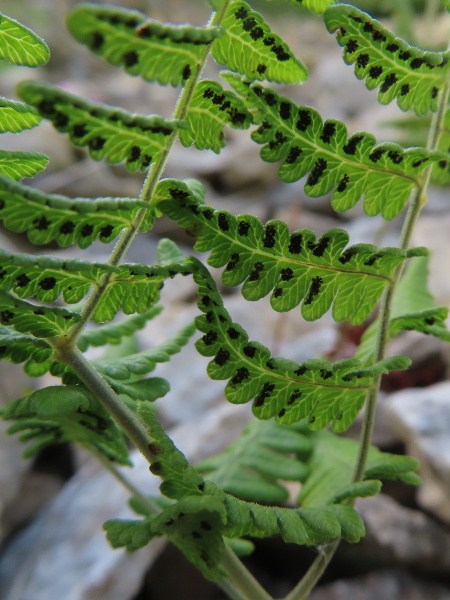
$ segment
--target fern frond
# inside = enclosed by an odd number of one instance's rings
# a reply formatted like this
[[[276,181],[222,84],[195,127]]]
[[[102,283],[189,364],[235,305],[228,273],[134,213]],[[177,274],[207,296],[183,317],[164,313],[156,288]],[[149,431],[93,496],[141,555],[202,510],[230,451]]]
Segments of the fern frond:
[[[286,182],[296,181],[309,173],[305,186],[305,193],[312,197],[319,197],[333,190],[331,204],[338,213],[352,208],[363,195],[363,209],[370,217],[381,213],[384,218],[390,220],[398,215],[406,203],[414,187],[420,185],[422,173],[426,166],[443,159],[441,152],[428,153],[425,149],[417,148],[404,149],[396,143],[376,143],[374,136],[362,131],[348,137],[346,126],[338,120],[330,119],[324,122],[316,110],[306,106],[298,106],[288,99],[280,96],[275,92],[257,85],[247,85],[231,73],[223,73],[223,77],[244,97],[248,108],[253,110],[254,122],[261,126],[251,135],[254,141],[265,146],[261,149],[261,158],[268,162],[283,161],[278,171],[279,177]]]
[[[344,48],[343,58],[346,63],[355,65],[355,74],[360,79],[365,79],[368,89],[379,88],[378,99],[380,103],[386,104],[396,99],[399,107],[403,110],[413,109],[419,116],[430,110],[436,111],[439,93],[444,87],[450,71],[450,51],[442,52],[433,52],[423,51],[407,43],[382,26],[382,24],[354,6],[340,4],[329,7],[324,16],[329,32],[337,32],[337,43]]]
[[[8,132],[17,133],[26,129],[30,129],[38,125],[41,120],[41,118],[36,110],[32,107],[24,103],[0,97],[0,133]]]
[[[110,283],[96,309],[93,315],[93,320],[98,323],[111,320],[120,308],[125,314],[144,313],[159,300],[161,289],[165,279],[172,278],[177,274],[191,274],[191,266],[177,264],[164,267],[160,266],[149,266],[138,264],[123,264],[113,276]]]
[[[0,217],[5,228],[18,233],[26,231],[29,241],[34,244],[46,244],[54,240],[63,248],[76,243],[82,248],[86,248],[97,239],[106,243],[116,238],[123,229],[132,225],[136,215],[143,205],[140,201],[131,199],[100,198],[95,200],[84,198],[73,199],[59,195],[49,194],[0,177]]]
[[[247,3],[241,0],[236,0],[229,3],[221,26],[227,32],[224,36],[214,41],[212,48],[212,54],[215,60],[229,69],[242,75],[251,80],[266,80],[279,83],[299,83],[307,80],[307,70],[301,61],[295,57],[286,43],[276,34],[272,32],[269,26],[264,20],[260,13],[253,11]]]
[[[44,154],[40,153],[16,151],[0,150],[0,176],[9,178],[12,180],[17,181],[25,178],[32,177],[41,171],[45,169],[49,161],[48,157]]]
[[[377,375],[388,371],[407,368],[411,361],[405,357],[392,357],[365,368],[356,360],[348,359],[332,364],[320,359],[311,359],[300,365],[282,358],[271,358],[269,350],[257,342],[249,342],[247,333],[237,324],[233,322],[225,309],[220,295],[214,282],[206,268],[195,259],[190,258],[195,268],[194,278],[198,286],[200,299],[198,306],[205,314],[196,319],[196,327],[205,334],[195,345],[202,356],[214,357],[208,365],[207,372],[212,379],[229,379],[225,389],[225,396],[231,403],[245,403],[253,400],[253,413],[259,419],[265,420],[275,416],[277,423],[290,424],[307,417],[311,429],[320,429],[331,423],[335,431],[342,431],[348,428],[362,407],[367,394],[374,384]]]
[[[162,305],[157,305],[143,314],[134,315],[120,321],[96,327],[92,329],[85,330],[80,337],[77,344],[79,349],[83,352],[89,347],[97,347],[109,344],[118,345],[124,337],[132,335],[137,331],[145,327],[148,321],[159,315],[163,309]]]
[[[433,165],[432,176],[433,182],[442,185],[450,185],[450,110],[447,110],[445,114],[443,123],[441,129],[441,134],[439,140],[438,149],[448,154],[447,156],[443,156],[442,159]]]
[[[69,134],[71,142],[80,147],[87,147],[90,155],[95,160],[104,160],[110,164],[124,163],[129,172],[144,171],[158,158],[167,145],[167,139],[180,127],[180,121],[166,120],[157,115],[147,116],[132,114],[120,109],[86,101],[55,86],[26,80],[18,85],[17,92],[29,104],[36,107],[40,114],[51,121],[58,131]]]
[[[37,337],[43,337],[43,338],[56,336],[66,331],[81,318],[79,314],[68,311],[62,308],[50,308],[34,305],[19,299],[5,292],[0,291],[0,324],[11,326],[18,331],[22,333],[29,333]]]
[[[236,499],[231,496],[226,496],[225,502],[228,518],[227,522],[226,535],[233,537],[249,536],[256,537],[266,537],[276,534],[280,535],[285,542],[303,545],[314,545],[326,543],[338,537],[342,537],[352,543],[358,542],[365,533],[363,521],[356,511],[349,506],[331,505],[324,507],[299,508],[295,509],[276,507],[268,507],[253,503],[249,503]]]
[[[338,321],[350,319],[354,323],[361,323],[373,309],[383,290],[389,283],[396,266],[408,257],[408,252],[392,248],[379,249],[369,244],[361,244],[345,248],[350,238],[344,230],[334,229],[327,231],[317,242],[313,232],[305,229],[290,233],[286,224],[277,220],[269,221],[264,227],[257,218],[250,215],[240,215],[236,217],[227,212],[199,204],[183,182],[169,179],[160,181],[156,194],[159,209],[198,236],[195,248],[199,251],[212,250],[207,262],[216,268],[227,265],[222,275],[222,282],[227,285],[237,285],[243,282],[242,293],[247,300],[258,300],[272,291],[271,304],[276,311],[289,311],[303,301],[301,310],[304,318],[310,320],[319,319],[333,304],[333,318]]]
[[[240,437],[233,442],[221,453],[203,461],[195,467],[208,479],[215,482],[221,489],[241,499],[267,504],[279,504],[288,499],[288,491],[278,480],[303,481],[307,475],[307,470],[304,464],[291,455],[299,453],[306,454],[312,450],[312,444],[304,434],[286,426],[281,425],[272,421],[253,421],[244,430]]]
[[[223,34],[222,30],[213,27],[207,28],[184,25],[163,24],[149,19],[138,11],[87,4],[83,4],[76,7],[70,14],[67,21],[68,30],[78,42],[86,45],[93,52],[99,55],[111,64],[123,67],[130,75],[138,75],[148,81],[157,81],[163,85],[178,86],[187,80],[195,69],[196,65],[206,46]]]
[[[34,67],[45,64],[49,61],[50,53],[48,47],[43,40],[30,29],[17,21],[1,13],[0,14],[0,57],[13,64]]]
[[[88,447],[93,446],[110,460],[125,465],[131,465],[128,456],[128,449],[120,429],[106,411],[83,386],[49,386],[23,398],[9,402],[1,411],[2,419],[16,421],[8,430],[10,434],[19,433],[21,442],[33,441],[32,445],[28,446],[24,454],[31,457],[47,445],[65,442],[76,442]]]
[[[211,80],[204,80],[197,83],[185,121],[189,128],[180,130],[179,139],[184,146],[188,147],[194,144],[198,150],[210,149],[217,153],[225,146],[224,129],[225,125],[243,129],[248,128],[252,119],[243,102],[237,95],[229,91],[225,91],[219,83]]]
[[[6,327],[0,326],[0,359],[6,359],[13,363],[17,364],[31,360],[35,362],[40,363],[47,361],[51,356],[53,351],[50,345],[42,339],[35,338],[31,336],[18,333]]]
[[[62,293],[65,302],[69,304],[78,303],[89,291],[90,287],[98,282],[105,273],[118,271],[118,268],[110,265],[79,260],[67,261],[63,259],[46,256],[39,257],[28,254],[16,254],[0,249],[0,289],[6,291],[13,291],[20,298],[30,298],[35,296],[41,302],[53,303]]]
[[[449,311],[448,307],[437,307],[428,288],[429,264],[429,256],[415,258],[410,263],[396,288],[393,300],[391,315],[387,335],[388,340],[396,337],[401,331],[414,330],[428,335],[432,335],[444,341],[450,342],[450,333],[445,324]],[[378,321],[374,321],[365,331],[356,352],[356,357],[365,363],[370,363],[375,347]]]
[[[354,466],[358,451],[358,443],[351,439],[339,437],[327,431],[311,432],[311,439],[314,450],[306,464],[309,469],[309,475],[303,483],[298,500],[303,506],[315,507],[341,501],[345,499],[354,497],[355,493],[365,495],[377,491],[372,479],[394,479],[411,483],[418,483],[419,479],[416,472],[419,467],[418,461],[412,457],[398,455],[382,452],[374,446],[370,447],[367,465],[364,474],[366,480],[355,488],[352,481]]]

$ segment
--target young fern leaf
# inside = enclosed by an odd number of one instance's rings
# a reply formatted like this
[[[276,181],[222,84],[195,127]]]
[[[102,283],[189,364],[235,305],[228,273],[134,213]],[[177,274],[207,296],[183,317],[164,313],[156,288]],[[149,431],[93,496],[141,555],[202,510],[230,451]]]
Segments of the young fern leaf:
[[[55,86],[31,81],[19,83],[18,93],[29,104],[36,107],[40,114],[51,121],[58,131],[69,134],[70,139],[75,145],[88,148],[90,156],[95,160],[104,160],[110,164],[124,163],[128,171],[133,172],[146,170],[151,163],[158,159],[162,151],[166,148],[168,138],[180,127],[180,121],[166,120],[157,115],[147,116],[132,114],[117,108],[88,102]]]
[[[53,351],[51,347],[48,343],[41,339],[15,332],[7,327],[0,326],[0,359],[6,359],[12,363],[16,364],[28,361],[32,361],[36,363],[42,363],[48,360],[51,356]]]
[[[393,370],[407,368],[411,361],[405,357],[388,358],[365,369],[358,360],[348,359],[332,364],[322,359],[312,359],[300,364],[281,358],[271,358],[269,350],[257,342],[249,342],[246,332],[237,324],[233,322],[225,309],[220,295],[214,282],[206,268],[196,259],[190,258],[195,268],[194,279],[198,285],[200,300],[198,305],[204,314],[196,319],[196,327],[205,334],[195,345],[202,356],[214,357],[208,365],[207,372],[212,379],[228,379],[224,394],[230,402],[238,404],[253,401],[253,413],[259,419],[265,420],[275,416],[277,423],[290,424],[308,417],[308,424],[313,429],[321,429],[331,423],[335,431],[343,431],[349,427],[362,407],[367,394],[374,384],[374,380],[379,374]]]
[[[99,55],[111,64],[123,67],[130,75],[138,75],[148,81],[156,81],[163,85],[178,86],[187,80],[195,69],[205,47],[224,33],[218,28],[206,28],[187,25],[170,25],[147,19],[141,12],[111,7],[104,7],[92,4],[83,4],[76,7],[70,14],[67,21],[68,30],[77,41],[88,46],[91,51]]]
[[[106,243],[116,238],[123,229],[131,225],[137,213],[143,206],[142,202],[132,199],[123,199],[101,198],[94,200],[86,198],[78,198],[74,199],[59,195],[52,195],[0,177],[0,219],[6,229],[19,233],[25,231],[30,242],[34,244],[46,244],[54,240],[63,248],[76,243],[82,248],[86,248],[97,239]]]
[[[5,15],[0,13],[0,58],[4,59],[13,64],[34,67],[45,64],[49,61],[50,53],[48,47],[43,40],[27,27],[13,19]]]
[[[26,129],[30,129],[38,125],[41,120],[40,116],[36,109],[22,102],[11,100],[4,98],[0,98],[0,133],[8,132],[17,133]]]
[[[25,178],[32,177],[46,168],[49,160],[46,154],[30,152],[14,151],[0,150],[0,176],[9,178],[12,180],[17,181]]]
[[[444,341],[450,342],[450,333],[445,324],[449,311],[448,307],[437,307],[431,294],[428,289],[429,263],[429,256],[415,258],[408,266],[395,291],[388,331],[388,340],[396,337],[401,331],[414,330],[428,335],[432,335]],[[355,356],[365,363],[371,363],[376,341],[377,320],[365,330]]]
[[[396,99],[399,107],[403,110],[413,109],[417,115],[422,115],[430,110],[436,111],[439,93],[445,85],[450,71],[450,51],[442,52],[429,52],[421,50],[396,37],[379,22],[353,6],[342,4],[329,7],[324,16],[329,32],[337,32],[337,43],[344,48],[344,61],[348,64],[355,64],[355,75],[360,79],[365,79],[368,89],[379,88],[378,99],[380,103],[386,104]]]
[[[76,442],[88,448],[92,446],[109,460],[124,465],[130,465],[128,449],[120,429],[106,411],[83,386],[50,386],[37,391],[26,397],[9,402],[1,411],[2,419],[16,421],[8,430],[8,434],[20,433],[20,441],[25,442],[33,441],[32,445],[28,446],[24,454],[28,457],[34,455],[48,445],[65,442]]]
[[[212,48],[212,54],[215,60],[229,69],[242,75],[251,80],[265,80],[280,83],[301,83],[307,79],[307,70],[301,61],[295,57],[285,42],[277,34],[273,33],[268,25],[260,14],[252,9],[247,3],[241,0],[236,0],[229,3],[221,26],[227,32],[224,36],[214,41]]]
[[[408,456],[403,456],[382,452],[372,445],[369,451],[368,461],[364,474],[365,480],[357,485],[352,484],[353,471],[358,449],[358,445],[356,441],[334,435],[330,432],[322,431],[320,432],[311,432],[310,437],[314,449],[309,460],[305,461],[309,469],[309,474],[303,484],[298,500],[303,506],[319,506],[342,501],[349,498],[373,495],[379,491],[379,482],[373,481],[372,478],[389,479],[399,480],[411,484],[417,484],[420,480],[416,473],[419,466],[418,460]]]
[[[208,479],[215,482],[221,489],[241,499],[267,504],[280,504],[288,499],[288,491],[278,480],[303,481],[308,474],[304,464],[291,455],[299,453],[304,455],[312,451],[312,444],[303,433],[271,421],[253,421],[244,430],[241,436],[227,447],[222,453],[205,460],[195,467]]]
[[[312,197],[322,196],[332,191],[332,207],[338,212],[349,210],[363,197],[363,209],[370,217],[381,213],[384,219],[392,219],[400,213],[407,201],[413,188],[420,185],[422,172],[428,164],[442,160],[443,156],[440,152],[429,153],[423,148],[404,149],[397,144],[391,143],[376,144],[375,136],[361,131],[348,138],[346,126],[338,120],[330,119],[324,122],[318,112],[310,107],[296,105],[292,101],[258,85],[247,85],[231,73],[223,73],[223,77],[244,97],[248,108],[254,110],[254,122],[261,126],[251,135],[254,141],[265,146],[261,150],[261,158],[268,162],[283,161],[277,173],[283,182],[294,182],[309,173],[305,186],[305,193]]]
[[[197,83],[185,121],[189,128],[180,130],[179,139],[184,146],[188,147],[194,144],[198,150],[210,149],[217,153],[225,146],[224,128],[226,124],[236,128],[246,129],[251,124],[252,118],[241,99],[233,92],[225,91],[219,83],[211,80],[204,80]]]
[[[82,352],[86,351],[88,347],[96,347],[103,346],[108,344],[115,345],[119,344],[124,337],[133,335],[137,331],[145,327],[148,322],[160,314],[163,310],[163,306],[157,305],[141,315],[134,315],[118,322],[112,323],[86,330],[82,333],[78,340],[77,346]]]
[[[11,326],[19,332],[24,333],[29,333],[34,336],[38,337],[47,338],[60,335],[81,319],[80,315],[76,313],[68,311],[62,308],[50,308],[34,305],[19,299],[5,292],[0,291],[0,324]]]
[[[227,265],[222,275],[222,282],[227,285],[237,285],[243,282],[242,293],[247,300],[258,300],[273,290],[270,303],[276,311],[289,311],[303,301],[301,311],[304,318],[308,320],[319,319],[333,304],[333,318],[338,321],[350,320],[354,323],[362,323],[373,309],[383,290],[389,283],[396,266],[408,257],[408,251],[391,248],[380,249],[368,244],[360,244],[346,248],[350,237],[344,230],[334,229],[325,232],[317,242],[314,233],[308,230],[298,230],[290,234],[286,224],[277,220],[269,221],[264,227],[257,218],[250,215],[240,215],[236,217],[227,212],[199,204],[183,182],[168,179],[160,181],[156,193],[158,208],[198,236],[195,248],[200,251],[213,250],[207,262],[216,268]]]

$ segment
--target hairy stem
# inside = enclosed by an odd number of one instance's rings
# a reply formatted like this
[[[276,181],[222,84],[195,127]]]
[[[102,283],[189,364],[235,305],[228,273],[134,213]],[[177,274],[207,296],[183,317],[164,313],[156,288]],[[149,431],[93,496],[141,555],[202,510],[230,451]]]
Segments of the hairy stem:
[[[116,266],[120,264],[139,230],[148,211],[152,209],[151,205],[156,187],[165,169],[170,153],[179,134],[175,130],[168,138],[167,143],[158,160],[152,164],[147,173],[140,195],[139,200],[147,203],[149,208],[142,208],[138,213],[132,225],[123,231],[116,244],[108,261],[111,265]],[[86,325],[91,318],[113,278],[113,273],[106,273],[91,293],[84,307],[81,320],[74,325],[66,335],[66,342],[73,346]],[[203,70],[206,61],[209,55],[211,44],[204,46],[203,52],[191,76],[182,90],[178,99],[173,115],[173,119],[182,120],[186,117],[195,88]],[[230,0],[226,0],[220,10],[212,13],[208,26],[219,26],[224,17],[224,15]]]
[[[123,403],[114,391],[88,361],[87,361],[79,350],[75,348],[64,348],[54,343],[55,356],[57,360],[71,367],[93,395],[102,405],[114,419],[130,440],[149,462],[150,464],[156,459],[150,448],[152,440],[149,436],[145,428],[132,410]]]
[[[221,565],[227,573],[230,582],[239,592],[242,598],[246,598],[248,600],[274,600],[261,586],[243,564],[233,551],[225,544],[225,550],[223,555]]]
[[[374,386],[368,396],[360,440],[358,455],[353,478],[354,482],[362,481],[372,438],[377,404],[381,380],[381,375],[374,380]],[[339,539],[321,552],[298,584],[284,600],[305,600],[324,572],[339,546]],[[378,327],[376,344],[374,354],[374,362],[384,359],[386,346],[389,340],[389,326],[392,303],[395,289],[404,268],[404,263],[397,268],[391,284],[386,290],[382,298],[378,320]],[[409,206],[402,229],[400,240],[400,247],[405,250],[409,248],[415,225],[423,207],[427,200],[427,190],[431,175],[431,165],[424,171],[421,183],[416,192]],[[428,137],[427,148],[430,151],[437,149],[449,100],[450,84],[448,81],[441,94],[437,112],[434,114]]]

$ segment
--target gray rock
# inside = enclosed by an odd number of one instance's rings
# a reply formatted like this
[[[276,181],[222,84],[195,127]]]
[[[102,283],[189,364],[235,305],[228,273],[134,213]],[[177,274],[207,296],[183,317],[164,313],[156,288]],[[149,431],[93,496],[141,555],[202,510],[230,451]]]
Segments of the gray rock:
[[[428,575],[433,574],[447,574],[450,567],[450,534],[445,527],[440,526],[437,522],[417,510],[406,508],[384,494],[380,494],[374,497],[357,500],[356,508],[364,520],[366,527],[366,536],[356,550],[358,554],[367,552],[370,560],[386,565],[407,567]]]
[[[106,541],[102,525],[106,520],[114,518],[136,518],[127,505],[129,494],[108,472],[100,470],[95,462],[89,461],[66,485],[60,494],[5,550],[0,565],[0,600],[44,600],[60,598],[66,600],[126,600],[133,597],[139,588],[143,576],[163,547],[164,541],[160,539],[153,540],[147,547],[131,555],[121,550],[112,550]],[[193,424],[186,424],[173,432],[174,441],[194,463],[212,453],[218,451],[239,434],[249,417],[247,406],[224,405]],[[148,472],[148,465],[141,455],[136,453],[133,457],[134,469],[124,469],[124,474],[145,494],[157,494],[160,480]]]
[[[408,453],[417,457],[421,463],[421,472],[424,482],[418,492],[418,500],[421,505],[450,524],[450,439],[448,433],[450,429],[450,382],[443,382],[426,388],[407,389],[392,395],[384,408],[389,416],[390,426],[404,442]]]
[[[405,573],[393,571],[386,571],[355,578],[349,581],[339,580],[331,584],[326,585],[311,593],[310,600],[404,600],[450,600],[450,590],[443,586],[437,585],[423,581]]]

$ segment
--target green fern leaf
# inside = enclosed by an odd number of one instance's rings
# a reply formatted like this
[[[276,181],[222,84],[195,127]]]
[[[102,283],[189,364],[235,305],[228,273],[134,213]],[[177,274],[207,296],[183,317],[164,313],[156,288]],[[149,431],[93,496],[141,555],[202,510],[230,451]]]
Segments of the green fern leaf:
[[[0,97],[0,133],[8,132],[17,133],[23,130],[32,128],[38,125],[41,119],[37,111],[32,107],[24,103]]]
[[[151,519],[146,520],[110,520],[104,523],[103,527],[106,532],[108,541],[114,549],[121,548],[125,548],[129,552],[133,552],[147,545],[155,535],[151,527]]]
[[[112,7],[105,7],[92,4],[83,4],[76,7],[68,17],[67,24],[69,31],[77,41],[88,46],[91,51],[99,55],[111,64],[123,67],[130,75],[138,75],[148,81],[157,81],[163,85],[177,86],[186,81],[195,69],[200,58],[209,44],[224,33],[218,28],[206,28],[187,25],[171,25],[148,19],[143,13]]]
[[[65,302],[69,304],[79,302],[89,291],[91,287],[99,282],[104,273],[118,271],[118,268],[109,265],[78,260],[71,261],[47,256],[38,257],[27,254],[16,254],[0,249],[0,289],[6,291],[13,291],[19,298],[30,298],[35,296],[40,302],[53,303],[62,293]]]
[[[315,545],[329,542],[333,539],[341,536],[348,541],[353,543],[358,541],[366,533],[362,520],[353,508],[349,507],[330,505],[326,507],[293,509],[277,507],[268,507],[257,504],[242,501],[227,495],[225,501],[228,516],[226,534],[230,537],[250,536],[255,537],[264,537],[279,534],[285,542],[303,545]]]
[[[25,456],[32,456],[48,445],[65,442],[76,442],[87,447],[93,446],[110,460],[125,465],[131,465],[128,456],[128,449],[120,429],[106,411],[83,386],[50,386],[35,392],[28,396],[8,403],[1,411],[2,419],[16,421],[9,429],[8,433],[20,433],[20,441],[27,442],[33,439],[33,445],[26,447]]]
[[[350,320],[354,323],[361,323],[373,309],[384,288],[388,285],[395,267],[407,258],[408,252],[392,248],[378,249],[370,244],[359,244],[345,249],[350,237],[344,230],[334,229],[328,231],[317,241],[312,231],[300,230],[290,234],[287,225],[277,220],[269,221],[264,227],[258,219],[250,215],[240,215],[236,217],[226,211],[216,210],[196,202],[186,185],[179,181],[169,179],[160,181],[156,194],[159,209],[198,236],[195,248],[199,251],[213,250],[207,262],[216,268],[227,265],[221,278],[225,285],[237,285],[243,282],[242,293],[247,300],[258,300],[272,291],[271,304],[276,311],[289,311],[303,301],[301,310],[304,318],[308,320],[319,319],[333,304],[333,318],[338,321]]]
[[[203,80],[197,84],[186,118],[187,129],[180,130],[179,137],[182,144],[187,147],[193,144],[198,150],[210,149],[217,153],[226,145],[223,131],[226,124],[231,125],[232,127],[245,129],[250,125],[252,118],[241,99],[232,92],[225,91],[219,83],[211,80]]]
[[[444,341],[450,342],[450,333],[445,324],[449,311],[448,307],[436,307],[432,296],[428,289],[429,263],[429,256],[414,258],[408,266],[395,291],[388,331],[387,339],[394,339],[401,331],[414,330],[428,335],[432,335]],[[378,321],[374,321],[363,334],[361,342],[355,356],[364,363],[370,363],[375,349]]]
[[[32,177],[46,168],[49,160],[46,154],[30,152],[14,151],[0,150],[0,176],[9,178],[16,181],[20,180],[24,178]]]
[[[303,506],[316,506],[326,505],[359,495],[369,495],[378,491],[378,484],[373,482],[365,481],[355,487],[352,481],[354,466],[358,450],[358,443],[353,440],[336,436],[329,432],[324,431],[311,433],[314,450],[307,464],[309,468],[309,477],[304,481],[298,500]],[[414,458],[382,452],[375,447],[371,447],[366,468],[364,475],[366,479],[396,479],[402,481],[412,481],[411,476],[415,474],[419,466],[418,461]]]
[[[166,267],[158,266],[149,266],[138,264],[123,264],[118,269],[118,273],[113,275],[112,279],[93,315],[93,320],[98,323],[111,320],[120,308],[125,314],[144,313],[159,300],[161,288],[165,279],[172,278],[179,273],[191,274],[191,267],[187,265],[171,265]]]
[[[403,110],[413,109],[419,116],[430,110],[436,111],[439,93],[444,87],[450,71],[450,51],[442,52],[425,52],[396,37],[379,22],[353,6],[342,4],[329,7],[325,13],[325,22],[330,32],[337,32],[337,40],[340,46],[344,47],[344,59],[347,64],[355,64],[355,74],[360,79],[365,79],[368,89],[379,88],[378,99],[380,103],[386,104],[396,99],[399,107]]]
[[[124,163],[129,172],[144,171],[158,158],[166,147],[170,137],[180,126],[180,121],[166,120],[157,115],[144,116],[130,114],[120,109],[86,101],[55,86],[31,81],[19,83],[18,93],[26,102],[36,107],[42,116],[50,120],[59,131],[69,134],[70,139],[75,145],[88,148],[90,156],[95,160],[105,160],[110,164]]]
[[[348,359],[332,364],[320,359],[309,360],[299,365],[283,358],[271,358],[269,350],[257,342],[249,342],[246,332],[237,324],[233,323],[223,304],[214,281],[205,267],[195,259],[190,258],[195,267],[194,278],[198,286],[200,299],[198,306],[205,314],[196,319],[196,327],[205,334],[195,345],[202,356],[213,356],[207,370],[212,379],[230,379],[224,391],[226,398],[233,403],[246,403],[253,399],[253,413],[259,419],[265,420],[275,416],[279,423],[290,424],[307,417],[311,429],[320,429],[332,422],[334,431],[343,431],[351,424],[361,408],[377,374],[407,367],[411,361],[405,357],[395,357],[365,368],[356,360]]]
[[[145,404],[140,406],[138,412],[139,416],[145,425],[150,436],[154,441],[151,447],[152,453],[156,456],[157,460],[153,462],[150,468],[151,472],[160,477],[163,481],[160,487],[161,493],[169,498],[180,499],[193,496],[202,496],[204,489],[204,480],[194,467],[190,466],[183,454],[179,451],[165,432],[157,420],[154,409],[150,406]]]
[[[79,314],[68,311],[62,308],[48,308],[31,304],[17,298],[5,292],[0,291],[0,324],[11,326],[18,331],[22,333],[29,333],[37,337],[43,337],[43,338],[56,336],[66,331],[81,318]]]
[[[396,143],[377,143],[373,135],[361,131],[348,138],[346,127],[342,122],[332,119],[323,122],[318,112],[310,107],[295,105],[292,101],[258,85],[246,85],[234,75],[224,73],[223,77],[243,96],[249,109],[255,109],[253,121],[261,126],[251,135],[254,141],[265,146],[261,149],[261,158],[268,162],[283,161],[278,171],[279,177],[286,182],[297,181],[309,172],[305,185],[305,193],[312,197],[319,197],[332,191],[332,206],[338,212],[351,209],[363,195],[363,209],[370,217],[381,213],[384,218],[390,220],[398,215],[406,203],[414,187],[420,185],[422,172],[428,164],[442,160],[443,153],[429,153],[423,148],[404,149]]]
[[[0,359],[6,359],[15,364],[28,361],[32,361],[37,363],[41,363],[48,360],[51,356],[53,351],[50,345],[43,340],[15,332],[6,327],[0,326]]]
[[[277,34],[273,33],[268,25],[260,14],[252,9],[247,3],[241,0],[237,0],[229,3],[221,26],[226,30],[226,35],[214,41],[212,48],[212,54],[216,61],[251,80],[266,80],[281,83],[299,83],[307,80],[307,71],[302,62],[295,57],[287,45]]]
[[[30,242],[34,244],[46,244],[54,240],[63,248],[76,243],[82,248],[86,248],[97,239],[106,243],[116,238],[123,229],[132,225],[135,218],[142,205],[140,200],[101,198],[95,200],[84,198],[73,199],[58,195],[51,195],[4,178],[0,178],[0,217],[5,228],[18,233],[26,231]]]
[[[43,40],[30,29],[13,19],[5,15],[0,13],[0,57],[13,64],[34,67],[45,64],[49,61],[50,53],[48,47]]]
[[[96,327],[92,329],[85,330],[78,340],[78,347],[82,352],[86,351],[88,347],[97,347],[109,344],[118,345],[125,336],[130,336],[140,329],[144,328],[149,320],[153,319],[161,313],[163,309],[162,305],[158,305],[153,307],[148,311],[140,315],[134,315],[118,322]]]
[[[241,499],[268,504],[280,504],[288,499],[288,491],[278,480],[301,481],[306,478],[307,472],[304,464],[289,455],[299,453],[303,455],[312,450],[311,442],[305,435],[273,421],[253,421],[246,427],[241,436],[221,453],[208,459],[197,465],[197,469],[208,479],[214,481],[221,489]]]

